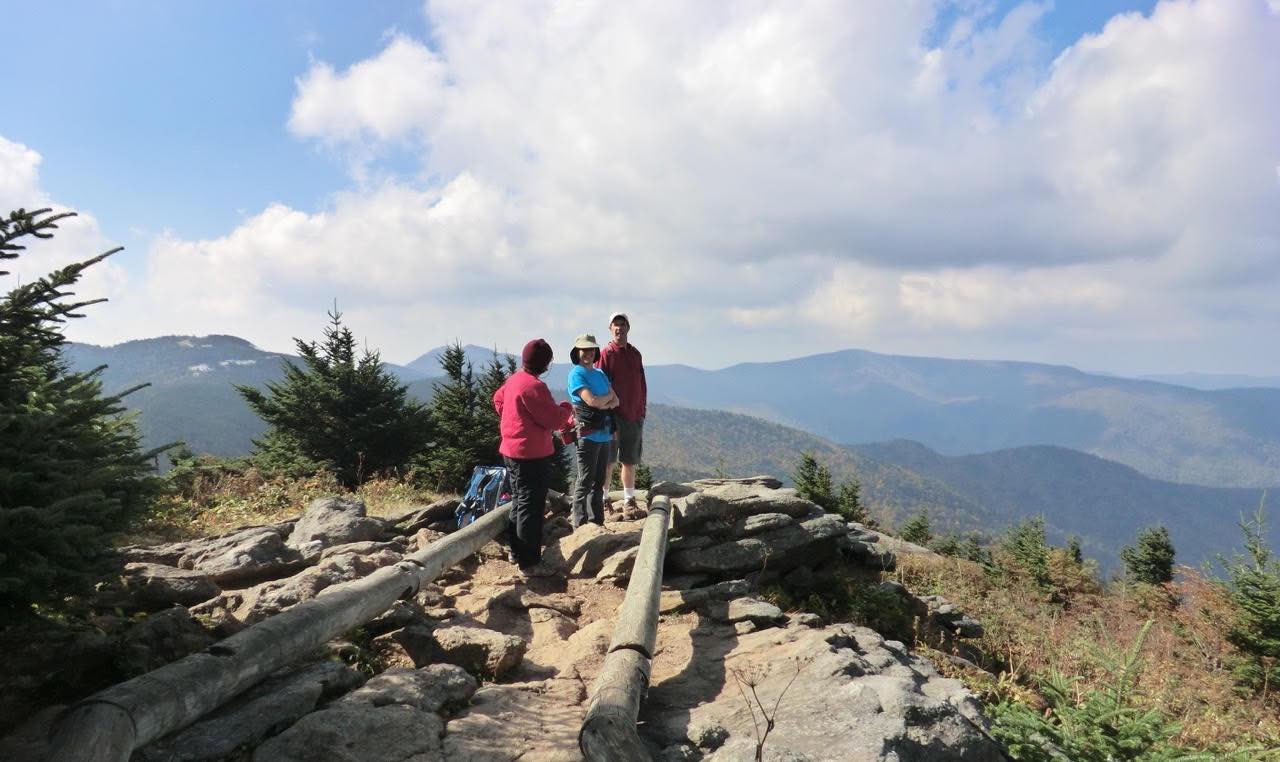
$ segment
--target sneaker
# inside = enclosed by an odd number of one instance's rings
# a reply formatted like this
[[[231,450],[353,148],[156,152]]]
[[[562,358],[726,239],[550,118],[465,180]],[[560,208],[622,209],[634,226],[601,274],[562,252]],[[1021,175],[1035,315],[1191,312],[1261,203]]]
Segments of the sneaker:
[[[559,575],[559,571],[546,564],[544,560],[532,565],[520,567],[520,572],[527,578],[550,577]]]

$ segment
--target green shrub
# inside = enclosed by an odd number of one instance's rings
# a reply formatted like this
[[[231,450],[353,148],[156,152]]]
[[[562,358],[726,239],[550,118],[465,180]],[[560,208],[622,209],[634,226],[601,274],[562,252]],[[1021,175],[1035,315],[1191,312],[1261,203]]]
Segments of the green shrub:
[[[1179,728],[1156,710],[1137,708],[1130,699],[1130,692],[1141,668],[1140,652],[1153,621],[1148,621],[1128,649],[1118,658],[1102,664],[1113,676],[1111,684],[1103,689],[1080,691],[1075,686],[1077,680],[1054,671],[1040,681],[1040,690],[1049,707],[1044,711],[1035,710],[1018,701],[1007,699],[992,707],[993,720],[992,735],[1003,743],[1013,759],[1031,762],[1109,762],[1113,760],[1165,760],[1214,759],[1207,755],[1195,755],[1171,743]]]
[[[829,469],[818,461],[812,452],[805,451],[801,453],[792,477],[799,496],[815,503],[827,511],[835,510],[836,500],[833,494],[832,479]]]

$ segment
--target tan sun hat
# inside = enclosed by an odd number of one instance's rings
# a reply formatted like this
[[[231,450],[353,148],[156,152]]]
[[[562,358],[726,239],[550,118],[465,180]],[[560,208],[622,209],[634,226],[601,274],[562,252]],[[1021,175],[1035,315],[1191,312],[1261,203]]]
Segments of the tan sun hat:
[[[593,349],[599,351],[599,346],[593,334],[581,334],[575,340],[573,346],[570,351],[570,362],[574,365],[579,365],[580,350]]]

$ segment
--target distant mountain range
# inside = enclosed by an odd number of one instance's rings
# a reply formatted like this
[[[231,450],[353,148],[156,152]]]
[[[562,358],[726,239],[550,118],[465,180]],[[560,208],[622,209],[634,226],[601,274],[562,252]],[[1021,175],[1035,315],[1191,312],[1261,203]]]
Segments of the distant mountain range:
[[[1079,442],[1100,442],[1117,451],[1143,453],[1152,462],[1177,461],[1184,470],[1204,469],[1253,445],[1263,454],[1274,451],[1280,425],[1264,425],[1276,411],[1275,389],[1203,392],[1156,383],[1092,376],[1056,366],[900,358],[852,352],[706,372],[681,366],[654,366],[648,370],[652,398],[709,407],[712,403],[808,421],[809,431],[731,412],[652,403],[647,424],[646,459],[659,477],[683,479],[717,474],[770,473],[787,478],[800,451],[813,450],[839,480],[857,475],[869,507],[892,521],[928,508],[938,532],[1000,531],[1014,521],[1044,514],[1051,541],[1062,542],[1069,533],[1082,536],[1087,552],[1113,569],[1120,546],[1131,541],[1140,527],[1163,522],[1171,529],[1181,562],[1198,563],[1239,545],[1238,518],[1258,507],[1260,489],[1202,487],[1155,479],[1117,462],[1063,447],[1024,444],[976,454],[945,455],[908,437],[926,435],[960,448],[1073,433]],[[227,456],[245,454],[265,427],[233,389],[233,384],[262,385],[281,376],[281,364],[298,358],[259,350],[246,341],[230,336],[186,337],[170,336],[107,347],[69,344],[64,355],[77,370],[105,364],[104,387],[109,393],[147,382],[152,385],[127,397],[149,447],[181,439],[197,451]],[[428,399],[439,376],[438,348],[405,366],[387,365],[419,398]],[[846,433],[855,425],[860,432],[885,434],[882,442],[845,446],[835,443],[862,439]],[[479,369],[494,351],[467,345],[467,357]],[[546,378],[557,392],[567,366],[560,363]],[[1267,473],[1266,458],[1255,453],[1255,474]],[[1186,443],[1211,435],[1212,447],[1193,448]],[[948,372],[955,381],[949,396],[943,394]]]
[[[1088,374],[1068,367],[1016,362],[994,362],[896,356],[850,350],[779,362],[742,364],[711,372],[680,365],[649,368],[650,399],[678,406],[735,411],[788,425],[843,443],[858,444],[902,438],[918,441],[942,453],[956,455],[1033,445],[1054,445],[1079,450],[1122,463],[1158,479],[1211,486],[1257,487],[1280,483],[1280,389],[1262,388],[1207,391],[1154,382]]]
[[[1178,385],[1204,390],[1215,390],[1239,388],[1280,388],[1280,376],[1255,376],[1235,374],[1180,373],[1182,374],[1150,375],[1142,376],[1141,379],[1164,383]]]

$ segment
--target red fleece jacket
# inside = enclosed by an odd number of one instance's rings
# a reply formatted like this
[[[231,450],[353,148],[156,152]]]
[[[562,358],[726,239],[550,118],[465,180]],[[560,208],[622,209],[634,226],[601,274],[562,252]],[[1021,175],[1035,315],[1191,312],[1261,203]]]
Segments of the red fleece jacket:
[[[545,384],[535,376],[522,369],[513,374],[494,394],[493,403],[500,418],[501,443],[499,449],[502,455],[520,460],[546,457],[553,454],[552,432],[562,425],[565,415]]]

